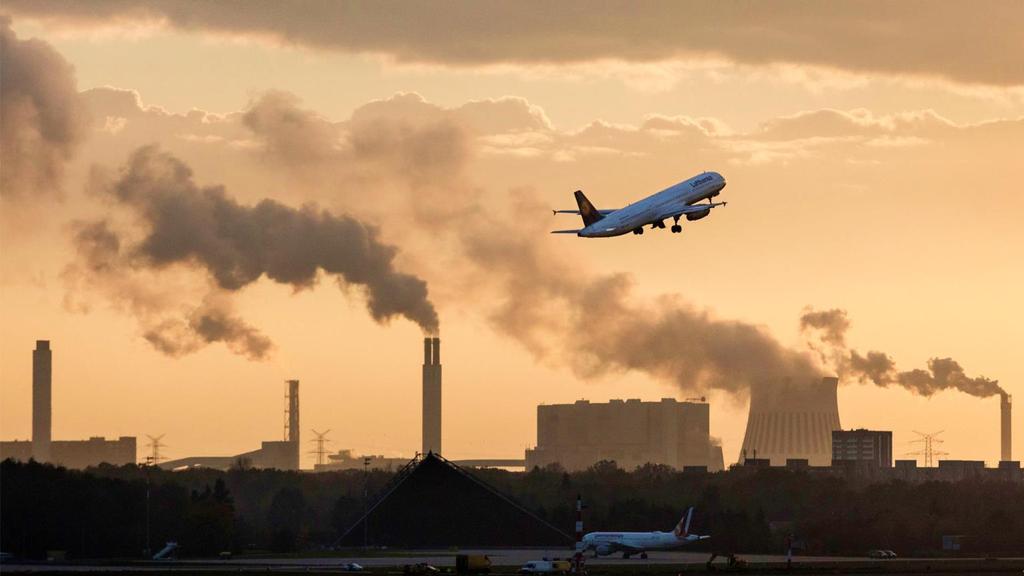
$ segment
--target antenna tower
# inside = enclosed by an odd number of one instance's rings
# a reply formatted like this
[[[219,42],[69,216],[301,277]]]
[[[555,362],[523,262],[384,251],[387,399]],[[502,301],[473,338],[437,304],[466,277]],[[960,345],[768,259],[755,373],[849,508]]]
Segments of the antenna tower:
[[[922,445],[920,450],[907,453],[907,455],[920,456],[924,456],[924,466],[929,468],[933,466],[935,456],[948,455],[948,452],[940,451],[935,449],[935,445],[945,442],[937,436],[943,432],[942,430],[932,433],[923,433],[915,431],[913,432],[919,436],[919,438],[910,442],[912,444],[918,444]]]
[[[151,454],[146,459],[148,465],[156,465],[160,462],[165,459],[161,454],[161,449],[168,447],[161,441],[165,434],[163,434],[156,436],[146,435],[149,440],[147,445],[151,450]]]
[[[331,441],[327,438],[327,434],[331,431],[329,429],[323,432],[319,432],[314,429],[312,431],[315,437],[315,438],[311,440],[315,445],[315,449],[310,453],[316,455],[316,465],[320,466],[325,464],[327,451],[325,445]]]

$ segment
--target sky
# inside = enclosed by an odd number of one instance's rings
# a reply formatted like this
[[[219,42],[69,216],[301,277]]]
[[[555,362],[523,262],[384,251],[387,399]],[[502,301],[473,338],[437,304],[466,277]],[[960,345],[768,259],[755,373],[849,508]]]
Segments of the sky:
[[[419,448],[421,336],[438,331],[444,344],[444,454],[450,458],[515,458],[536,443],[536,406],[579,399],[708,397],[712,431],[734,462],[743,439],[749,386],[777,374],[839,373],[842,426],[893,430],[897,458],[916,449],[914,432],[940,432],[950,459],[998,460],[998,401],[985,381],[1024,399],[1024,369],[1015,357],[1024,338],[1024,203],[1019,182],[1024,181],[1024,7],[1013,1],[931,3],[701,2],[632,3],[536,2],[227,2],[198,5],[170,0],[68,2],[11,0],[2,5],[0,252],[0,438],[30,437],[31,352],[35,339],[49,339],[54,352],[54,439],[135,436],[165,434],[166,456],[238,454],[283,435],[284,380],[300,379],[303,434],[329,428],[330,449],[409,457]],[[707,169],[724,174],[726,207],[674,233],[587,240],[546,233],[577,222],[549,211],[573,207],[572,190],[583,189],[598,208],[617,208]],[[836,354],[823,359],[810,347],[820,334],[800,330],[802,314],[831,310],[848,325]],[[894,365],[887,377],[873,379],[843,360],[879,351]],[[934,358],[953,359],[964,372],[928,371]],[[910,385],[913,370],[924,370],[924,386]],[[1016,410],[1015,429],[1024,430],[1024,410]]]

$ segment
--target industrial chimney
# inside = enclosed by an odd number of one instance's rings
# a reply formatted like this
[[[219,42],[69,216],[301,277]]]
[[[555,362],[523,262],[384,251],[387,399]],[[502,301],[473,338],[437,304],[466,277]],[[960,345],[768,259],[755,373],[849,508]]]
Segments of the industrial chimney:
[[[1008,461],[1012,460],[1012,430],[1011,419],[1012,397],[1004,391],[1001,395],[1000,407],[1001,419],[1001,461]]]
[[[837,392],[838,378],[825,376],[821,381],[798,385],[788,381],[779,383],[763,384],[752,389],[750,408],[740,461],[746,458],[769,459],[772,465],[784,465],[787,459],[806,459],[811,466],[826,466],[830,464],[832,455],[831,440],[832,431],[841,429],[838,410]]]
[[[33,356],[32,419],[32,457],[38,462],[49,462],[51,458],[52,410],[52,354],[49,340],[37,340]]]
[[[424,358],[422,380],[422,453],[426,454],[432,452],[438,455],[441,451],[442,409],[441,403],[442,399],[442,375],[440,357],[440,338],[424,338]]]
[[[286,441],[298,444],[300,440],[299,417],[299,380],[287,380],[288,389],[286,395],[287,399],[286,416]]]

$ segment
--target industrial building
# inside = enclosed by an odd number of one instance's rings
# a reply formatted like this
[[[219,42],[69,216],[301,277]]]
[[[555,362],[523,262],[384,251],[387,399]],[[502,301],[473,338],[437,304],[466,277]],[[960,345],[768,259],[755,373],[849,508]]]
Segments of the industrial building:
[[[52,352],[49,340],[37,340],[32,355],[32,440],[0,441],[0,457],[26,461],[30,459],[76,469],[80,469],[105,463],[115,465],[134,464],[136,460],[136,437],[124,436],[114,440],[108,440],[98,436],[79,441],[67,440],[52,440]]]
[[[411,460],[407,457],[386,457],[382,455],[374,455],[354,456],[350,449],[341,449],[336,454],[327,454],[328,462],[314,465],[314,471],[321,472],[348,470],[373,470],[396,471],[407,465]]]
[[[861,429],[848,431],[838,430],[832,432],[832,462],[834,466],[842,462],[861,462],[880,467],[891,467],[893,458],[892,449],[892,431],[876,431]]]
[[[709,432],[709,405],[702,401],[678,401],[672,398],[665,398],[658,402],[643,402],[638,399],[614,399],[607,403],[593,403],[582,399],[573,404],[543,405],[537,407],[537,447],[526,450],[526,468],[530,469],[556,463],[570,471],[585,469],[602,460],[614,461],[621,467],[628,470],[649,463],[667,465],[680,470],[689,467],[703,467],[712,471],[722,470],[721,447],[711,446]]]
[[[185,468],[200,467],[227,470],[233,467],[290,470],[299,470],[300,443],[299,380],[287,380],[286,384],[284,441],[263,441],[259,449],[231,456],[199,456],[182,458],[158,463],[161,468],[172,470]]]
[[[752,387],[748,420],[740,457],[741,462],[749,459],[770,461],[771,465],[784,465],[788,459],[805,460],[812,466],[828,466],[832,458],[832,431],[841,430],[837,396],[838,378],[826,377],[819,381],[794,383],[790,381],[768,383]]]
[[[424,338],[424,361],[422,369],[422,454],[434,453],[442,454],[442,370],[440,356],[440,338],[434,338]]]

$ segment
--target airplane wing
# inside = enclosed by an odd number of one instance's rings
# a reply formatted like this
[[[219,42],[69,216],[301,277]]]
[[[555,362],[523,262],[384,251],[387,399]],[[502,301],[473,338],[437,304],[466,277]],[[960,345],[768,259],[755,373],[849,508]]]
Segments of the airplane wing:
[[[704,212],[705,211],[718,206],[723,206],[727,204],[727,202],[722,202],[703,204],[698,204],[688,205],[670,212],[666,218],[681,215]]]
[[[552,210],[553,214],[570,214],[579,215],[581,214],[580,210]],[[601,210],[597,210],[597,212],[603,215],[607,215],[617,211],[619,209],[603,209]]]

